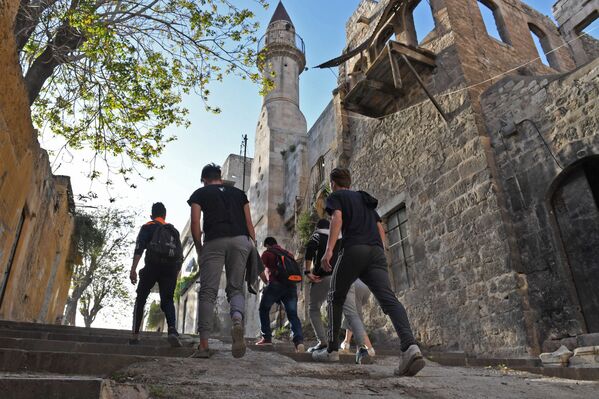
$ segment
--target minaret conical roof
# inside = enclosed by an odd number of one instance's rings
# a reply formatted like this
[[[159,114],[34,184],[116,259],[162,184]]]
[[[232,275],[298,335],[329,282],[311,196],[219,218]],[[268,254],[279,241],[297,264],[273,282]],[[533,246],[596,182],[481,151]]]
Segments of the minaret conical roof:
[[[285,21],[291,23],[293,26],[293,23],[287,11],[282,2],[280,0],[270,21],[270,23],[272,23],[278,21]]]

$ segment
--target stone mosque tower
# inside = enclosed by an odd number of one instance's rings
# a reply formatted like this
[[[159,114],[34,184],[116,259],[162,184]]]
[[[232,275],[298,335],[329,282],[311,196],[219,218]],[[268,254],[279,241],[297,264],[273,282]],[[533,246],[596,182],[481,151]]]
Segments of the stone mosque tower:
[[[290,236],[284,225],[281,206],[285,203],[285,194],[286,186],[283,154],[293,148],[296,143],[307,136],[307,125],[306,120],[299,106],[299,76],[304,70],[306,63],[303,39],[297,34],[294,26],[283,4],[279,2],[266,32],[258,45],[262,60],[259,66],[262,73],[274,80],[274,88],[264,98],[256,131],[254,161],[252,167],[249,197],[259,246],[267,236],[273,236],[283,245],[287,244]]]

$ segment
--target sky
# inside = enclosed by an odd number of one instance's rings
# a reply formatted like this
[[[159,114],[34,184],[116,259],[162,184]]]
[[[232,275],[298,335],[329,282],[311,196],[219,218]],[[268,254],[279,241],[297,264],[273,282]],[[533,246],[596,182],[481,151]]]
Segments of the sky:
[[[147,172],[156,179],[150,182],[136,181],[138,188],[134,190],[124,185],[115,187],[109,195],[100,185],[93,186],[100,196],[88,206],[109,205],[108,197],[116,197],[115,207],[132,209],[140,213],[139,226],[149,216],[151,204],[160,200],[167,206],[167,219],[182,231],[189,217],[189,208],[186,201],[194,190],[200,186],[200,173],[203,166],[211,161],[221,165],[230,153],[239,154],[242,135],[247,134],[249,138],[248,155],[253,155],[255,130],[262,103],[257,85],[235,78],[228,78],[222,83],[214,84],[211,88],[211,104],[222,108],[222,114],[214,115],[206,112],[202,103],[198,98],[192,96],[185,98],[184,104],[190,111],[191,126],[187,128],[175,128],[168,130],[178,136],[178,140],[168,146],[159,160],[165,169]],[[332,91],[336,86],[336,71],[311,68],[340,54],[345,45],[345,23],[361,0],[285,0],[285,5],[298,33],[305,40],[307,65],[310,69],[300,76],[300,103],[310,128],[332,97]],[[81,154],[62,155],[55,165],[62,165],[54,172],[71,176],[74,195],[87,193],[91,184],[84,174],[90,169]],[[425,7],[420,7],[415,14],[416,24],[422,28],[417,37],[422,38],[432,27],[432,22]],[[267,11],[255,6],[257,18],[261,24],[260,36],[264,33],[278,0],[271,0],[271,6]],[[551,16],[552,0],[528,0],[527,3],[544,14]],[[245,0],[238,0],[238,4],[250,7],[255,3]],[[111,324],[101,318],[97,326]],[[52,141],[42,141],[42,147]],[[423,1],[422,6],[428,5]]]

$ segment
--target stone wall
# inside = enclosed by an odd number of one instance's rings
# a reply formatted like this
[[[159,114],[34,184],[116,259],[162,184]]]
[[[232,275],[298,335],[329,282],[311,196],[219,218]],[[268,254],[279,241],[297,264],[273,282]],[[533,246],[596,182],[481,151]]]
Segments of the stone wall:
[[[597,100],[599,93],[599,61],[596,61],[569,75],[551,78],[536,77],[506,78],[489,89],[483,97],[483,106],[486,123],[498,161],[500,178],[508,198],[508,207],[512,225],[517,236],[520,261],[514,265],[521,279],[528,287],[531,318],[535,320],[534,328],[540,342],[555,340],[588,332],[581,311],[581,301],[592,300],[577,291],[570,268],[575,255],[568,252],[560,232],[575,222],[570,219],[565,226],[559,224],[554,196],[561,180],[576,170],[576,165],[599,154],[599,108]],[[585,231],[580,234],[591,248],[596,246],[593,242],[593,223],[588,223]],[[574,202],[582,207],[585,196],[583,191],[576,191]]]
[[[498,75],[552,75],[575,68],[569,49],[563,47],[550,57],[551,67],[541,64],[532,38],[530,24],[543,32],[547,44],[554,48],[565,43],[551,20],[516,0],[496,1],[500,23],[507,42],[503,43],[489,36],[475,0],[431,0],[431,9],[436,27],[419,45],[436,54],[437,67],[421,75],[426,85],[439,101],[450,121],[446,124],[411,76],[404,77],[404,89],[399,112],[378,120],[364,117],[330,105],[309,133],[309,162],[328,151],[327,158],[339,161],[342,148],[348,154],[347,163],[353,175],[355,188],[369,191],[380,200],[379,212],[386,218],[401,206],[406,208],[409,246],[413,255],[409,277],[397,294],[406,306],[418,338],[425,346],[440,350],[457,350],[472,354],[499,356],[518,356],[538,353],[540,345],[533,324],[526,279],[514,265],[518,252],[514,247],[517,237],[511,228],[502,181],[497,179],[497,164],[478,98]],[[364,0],[347,25],[348,48],[357,45],[369,35],[386,1],[376,3]],[[367,312],[367,322],[375,338],[386,339],[395,335],[392,326],[373,301]],[[357,57],[340,68],[341,76],[351,82],[349,75],[358,61]],[[412,33],[405,29],[397,35],[403,41]],[[348,146],[342,144],[342,129],[346,129]]]
[[[14,320],[33,321],[54,323],[62,313],[69,289],[71,272],[67,265],[70,247],[74,208],[69,178],[52,176],[47,153],[40,148],[31,120],[28,101],[22,81],[11,26],[19,2],[10,1],[0,3],[0,92],[12,94],[0,96],[0,292],[5,287],[0,309],[0,318]]]

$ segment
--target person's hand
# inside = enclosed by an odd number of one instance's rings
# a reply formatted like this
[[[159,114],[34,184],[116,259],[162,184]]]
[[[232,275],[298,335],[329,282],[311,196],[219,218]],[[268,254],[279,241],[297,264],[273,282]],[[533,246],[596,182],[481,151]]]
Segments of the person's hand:
[[[321,281],[321,277],[313,274],[313,273],[309,272],[311,273],[307,273],[306,276],[312,283],[320,283]]]
[[[138,279],[137,273],[135,269],[131,269],[130,272],[130,280],[133,285],[135,285],[137,283]]]
[[[324,271],[329,272],[333,271],[332,270],[332,266],[329,261],[331,261],[333,256],[333,252],[328,250],[327,250],[321,260],[321,265]]]
[[[202,249],[202,244],[196,244],[195,247],[197,255],[198,263],[201,255]]]

